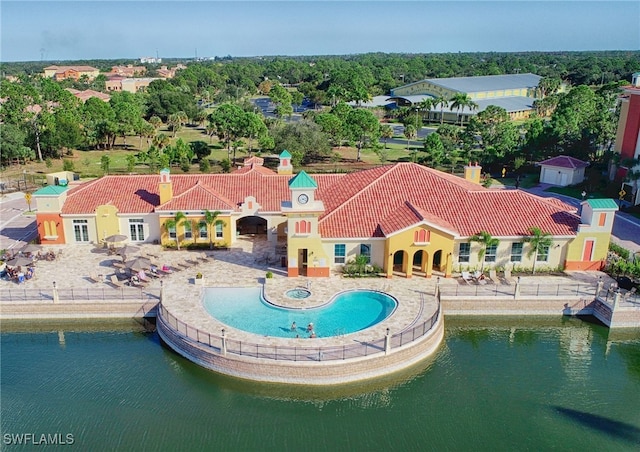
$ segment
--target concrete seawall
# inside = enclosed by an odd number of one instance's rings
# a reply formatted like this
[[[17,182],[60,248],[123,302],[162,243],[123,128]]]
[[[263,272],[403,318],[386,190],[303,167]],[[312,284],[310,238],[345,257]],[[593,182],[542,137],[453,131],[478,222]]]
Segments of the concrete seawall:
[[[30,303],[0,302],[0,320],[13,319],[71,319],[94,318],[134,318],[155,317],[158,301],[140,300],[133,301],[82,301],[55,303],[48,302]]]

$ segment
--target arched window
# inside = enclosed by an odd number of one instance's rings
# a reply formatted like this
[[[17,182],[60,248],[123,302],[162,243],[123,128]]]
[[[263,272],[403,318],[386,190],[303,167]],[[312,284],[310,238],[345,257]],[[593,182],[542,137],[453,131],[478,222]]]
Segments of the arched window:
[[[423,229],[419,229],[414,232],[414,243],[428,243],[430,240],[430,231]]]
[[[300,220],[302,221],[297,221],[295,224],[295,233],[298,234],[310,234],[311,232],[311,225],[310,221]]]

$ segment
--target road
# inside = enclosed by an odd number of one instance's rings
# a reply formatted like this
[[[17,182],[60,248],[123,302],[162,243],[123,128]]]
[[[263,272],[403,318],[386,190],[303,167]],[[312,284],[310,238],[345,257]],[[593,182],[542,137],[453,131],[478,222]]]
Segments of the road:
[[[23,193],[17,192],[2,196],[0,203],[0,249],[18,249],[37,237],[37,230],[35,216],[31,215],[23,215],[29,209]]]

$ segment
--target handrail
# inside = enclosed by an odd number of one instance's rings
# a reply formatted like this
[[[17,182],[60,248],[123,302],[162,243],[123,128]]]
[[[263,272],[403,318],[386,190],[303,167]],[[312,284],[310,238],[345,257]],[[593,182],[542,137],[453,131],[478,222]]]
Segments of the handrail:
[[[159,290],[152,290],[140,288],[112,288],[104,287],[102,288],[93,288],[57,289],[57,297],[59,301],[111,301],[119,300],[124,301],[151,300],[149,299],[159,300]],[[54,289],[49,290],[35,289],[14,289],[3,290],[0,295],[0,301],[12,303],[15,302],[54,302]]]
[[[298,361],[323,361],[342,360],[376,354],[385,352],[385,337],[353,345],[308,347],[304,346],[296,347],[260,344],[247,341],[237,341],[225,336],[224,340],[226,353],[244,356],[277,360]],[[222,349],[223,336],[210,333],[191,326],[171,314],[163,304],[159,304],[158,315],[160,322],[165,324],[176,334],[187,341],[194,342],[205,347],[212,353],[220,354]],[[415,341],[428,334],[437,323],[441,313],[441,306],[439,302],[436,311],[425,321],[408,330],[397,333],[389,337],[392,347],[399,347]]]

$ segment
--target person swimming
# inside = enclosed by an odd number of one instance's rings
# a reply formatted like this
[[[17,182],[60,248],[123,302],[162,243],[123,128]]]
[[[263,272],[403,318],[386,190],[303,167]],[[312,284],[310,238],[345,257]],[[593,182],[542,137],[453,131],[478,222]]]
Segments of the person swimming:
[[[297,328],[296,322],[294,321],[291,326],[291,331],[295,331]]]

